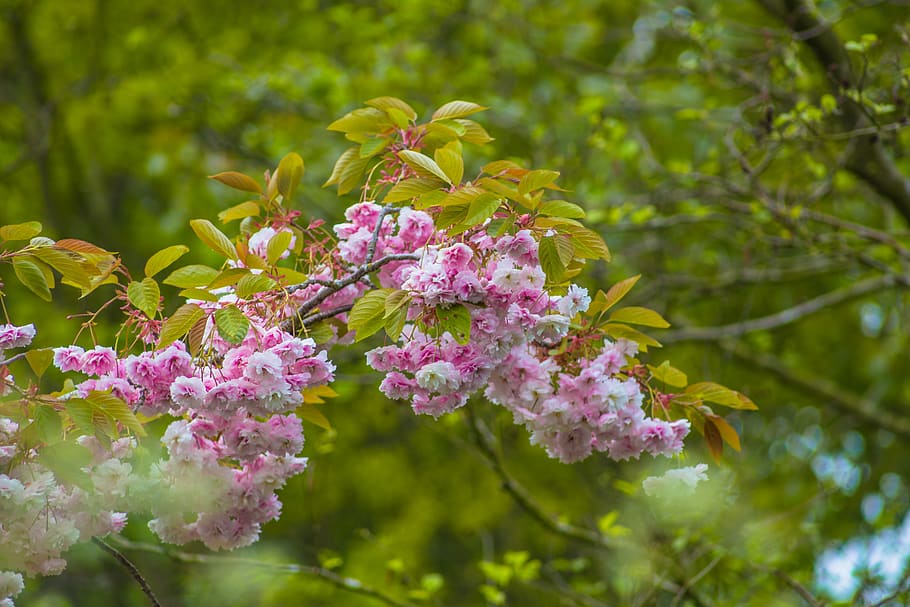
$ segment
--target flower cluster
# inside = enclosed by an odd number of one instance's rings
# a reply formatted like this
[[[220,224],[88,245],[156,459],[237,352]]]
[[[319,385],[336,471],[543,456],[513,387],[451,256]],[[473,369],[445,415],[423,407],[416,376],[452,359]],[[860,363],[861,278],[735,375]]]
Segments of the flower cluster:
[[[304,470],[307,460],[297,457],[305,442],[300,420],[291,412],[303,402],[302,390],[330,382],[335,370],[325,351],[317,352],[314,340],[297,338],[277,328],[266,329],[254,323],[241,343],[234,345],[211,336],[222,365],[217,368],[199,366],[181,342],[162,349],[118,359],[113,349],[100,347],[88,350],[75,346],[55,349],[54,362],[62,371],[75,371],[95,376],[75,385],[77,389],[66,396],[87,398],[96,392],[107,390],[148,417],[165,413],[178,418],[169,425],[162,439],[168,457],[152,466],[148,479],[134,481],[129,491],[134,494],[156,493],[141,501],[156,516],[149,525],[164,541],[181,544],[198,539],[213,549],[241,547],[257,540],[261,524],[278,517],[281,505],[275,493],[288,478]]]
[[[369,237],[378,232],[377,247],[384,254],[401,251],[402,238],[421,247],[418,260],[400,262],[379,277],[384,287],[402,289],[410,295],[409,320],[398,343],[377,348],[367,353],[367,364],[386,375],[379,388],[388,398],[409,400],[415,412],[437,417],[464,405],[470,396],[484,388],[486,398],[511,410],[517,422],[527,426],[533,443],[544,445],[549,455],[568,463],[583,459],[597,449],[620,461],[647,452],[653,455],[678,454],[690,426],[686,420],[671,422],[647,417],[642,407],[643,397],[638,380],[622,372],[638,348],[630,341],[605,342],[602,351],[590,360],[580,356],[571,361],[573,370],[564,369],[548,351],[567,335],[572,319],[591,304],[586,290],[573,284],[563,296],[551,296],[545,288],[546,277],[540,265],[537,242],[527,229],[495,238],[482,231],[457,240],[429,230],[433,224],[427,213],[405,209],[395,225],[390,218],[377,230],[380,206],[363,202],[348,210],[351,222],[335,228],[342,241],[339,248],[351,263],[365,262]],[[446,327],[446,310],[460,305],[470,317],[470,341],[463,343]]]
[[[95,437],[81,437],[79,443],[91,453],[90,461],[81,470],[85,482],[81,485],[59,483],[51,471],[30,457],[35,454],[21,452],[20,429],[18,424],[7,418],[0,418],[0,467],[9,471],[0,475],[0,526],[0,568],[26,572],[31,575],[58,575],[67,565],[61,555],[77,542],[119,531],[126,525],[126,513],[119,511],[129,508],[125,499],[131,470],[130,464],[123,461],[131,455],[134,445],[131,439],[121,439],[113,442],[108,449],[102,449]],[[0,599],[7,600],[21,589],[21,584],[14,584],[15,574],[0,571]]]

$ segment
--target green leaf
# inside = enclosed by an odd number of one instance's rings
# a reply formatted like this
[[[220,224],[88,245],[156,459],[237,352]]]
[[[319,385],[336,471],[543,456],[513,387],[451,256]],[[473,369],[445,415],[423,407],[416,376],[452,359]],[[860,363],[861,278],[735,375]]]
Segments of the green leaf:
[[[187,288],[189,289],[184,289],[179,292],[180,296],[187,300],[192,299],[211,302],[219,302],[220,297],[211,293],[210,291],[200,288]]]
[[[239,280],[236,287],[236,296],[242,299],[247,299],[254,294],[274,289],[278,285],[275,281],[269,277],[263,274],[248,274]]]
[[[456,184],[460,184],[464,173],[464,162],[461,154],[448,147],[437,149],[434,153],[434,159],[436,163],[449,178],[450,183]]]
[[[605,334],[615,339],[621,338],[630,340],[640,345],[641,350],[646,352],[649,346],[658,347],[662,347],[659,341],[627,325],[623,324],[607,323],[601,327]]]
[[[348,133],[377,133],[381,131],[386,127],[391,126],[388,116],[384,111],[374,108],[360,108],[349,113],[331,123],[326,130]]]
[[[151,278],[169,266],[189,251],[188,247],[182,244],[168,247],[157,252],[151,256],[145,265],[145,276]]]
[[[393,341],[397,340],[400,335],[407,318],[411,297],[408,292],[401,290],[395,290],[386,299],[384,305],[384,326],[387,334]]]
[[[534,190],[540,189],[553,183],[560,175],[559,171],[547,170],[532,170],[525,174],[521,179],[518,186],[518,192],[523,196]]]
[[[436,190],[442,186],[444,182],[435,178],[418,177],[403,180],[393,186],[385,196],[383,202],[386,203],[391,203],[409,200],[428,192]]]
[[[483,192],[473,200],[468,208],[465,218],[462,223],[469,227],[473,227],[482,223],[494,215],[501,205],[500,199],[494,194],[487,192]]]
[[[281,256],[288,251],[293,235],[290,231],[282,230],[271,237],[267,246],[267,258],[269,265],[275,265]]]
[[[20,257],[13,257],[13,267],[15,275],[20,282],[39,297],[45,301],[51,302],[52,298],[46,277],[39,266],[31,260]]]
[[[436,218],[435,223],[437,229],[443,230],[463,221],[466,215],[468,209],[468,205],[459,205],[455,206],[446,206]]]
[[[230,305],[216,311],[214,315],[216,327],[220,335],[226,341],[235,345],[241,343],[246,336],[250,325],[249,321],[242,311],[234,305]]]
[[[174,312],[174,314],[163,323],[161,331],[159,335],[159,348],[163,348],[184,336],[199,319],[205,316],[204,311],[196,304],[184,304]]]
[[[355,341],[361,341],[372,335],[384,327],[385,301],[393,291],[392,289],[377,289],[366,293],[356,301],[348,316],[348,328],[356,333]]]
[[[589,309],[589,313],[593,315],[606,311],[621,300],[634,286],[642,275],[637,275],[618,282],[613,285],[606,294],[601,291],[596,295]]]
[[[195,219],[190,221],[191,227],[198,237],[210,248],[214,251],[230,259],[234,260],[238,259],[236,248],[229,238],[209,221],[204,219]]]
[[[34,411],[34,422],[38,437],[43,443],[51,443],[59,441],[63,438],[63,427],[61,417],[58,411],[53,407],[49,405],[38,405]]]
[[[419,152],[411,150],[403,150],[398,152],[398,156],[419,175],[423,177],[436,177],[451,185],[454,183],[451,179],[433,159]]]
[[[233,171],[228,171],[209,176],[209,178],[220,182],[234,189],[256,193],[262,193],[262,188],[253,178],[241,173]]]
[[[227,268],[219,273],[205,285],[210,289],[214,289],[226,286],[231,286],[236,285],[239,280],[245,276],[252,274],[248,268]]]
[[[297,154],[292,152],[284,156],[279,163],[276,174],[273,178],[277,180],[277,187],[285,202],[292,198],[294,192],[303,176],[305,167],[303,159]]]
[[[571,226],[565,231],[571,236],[573,245],[578,256],[588,259],[603,259],[610,262],[611,257],[610,252],[600,235],[593,231],[582,226]]]
[[[50,365],[53,359],[54,354],[52,348],[44,348],[40,349],[34,349],[26,352],[25,357],[29,365],[36,376],[41,377],[46,370]]]
[[[149,318],[154,318],[159,305],[160,295],[160,290],[157,282],[153,278],[147,277],[140,281],[133,281],[128,285],[127,290],[128,299],[133,306],[140,310]]]
[[[445,119],[450,119],[463,117],[478,112],[488,109],[488,108],[471,102],[460,100],[456,100],[445,104],[437,109],[432,116],[432,121],[437,121]]]
[[[439,188],[420,195],[413,204],[414,208],[419,210],[441,205],[447,198],[447,193]]]
[[[446,308],[437,308],[436,313],[439,324],[440,333],[448,331],[459,344],[467,344],[470,338],[471,328],[471,316],[469,311],[463,304],[457,304]]]
[[[141,437],[146,435],[145,430],[130,408],[126,403],[109,392],[95,391],[91,391],[84,399],[96,408],[121,423],[136,435]]]
[[[378,137],[369,139],[361,144],[359,151],[359,157],[365,159],[371,158],[385,149],[385,148],[391,140],[387,137]]]
[[[162,283],[181,288],[201,287],[206,286],[210,283],[219,275],[219,271],[208,266],[196,264],[182,267],[172,272]]]
[[[539,213],[543,215],[576,219],[582,219],[586,217],[586,212],[579,206],[573,203],[563,200],[551,200],[543,203],[537,209]]]
[[[43,227],[41,223],[36,221],[30,221],[25,223],[6,225],[0,227],[0,238],[8,241],[29,240],[41,233]]]
[[[688,383],[688,377],[680,370],[670,366],[669,361],[665,361],[658,366],[647,365],[647,367],[655,379],[668,385],[679,388],[685,388]]]
[[[464,119],[456,119],[456,122],[460,124],[464,127],[465,131],[461,138],[463,141],[476,144],[484,144],[493,141],[493,139],[483,127],[475,121]]]
[[[61,273],[64,281],[81,289],[87,289],[91,287],[91,280],[83,265],[81,256],[65,249],[61,249],[44,246],[36,249],[31,253],[36,257],[46,263]]]
[[[223,223],[228,223],[231,221],[259,215],[260,211],[260,206],[258,202],[254,201],[246,201],[218,213],[219,220]]]
[[[402,100],[394,97],[384,96],[365,101],[365,105],[381,110],[385,111],[391,108],[394,108],[404,113],[408,119],[413,120],[417,119],[417,113],[411,106]]]
[[[39,450],[37,458],[40,463],[46,467],[61,481],[75,485],[91,493],[93,486],[90,476],[82,469],[92,464],[93,458],[92,453],[85,447],[74,442],[62,441],[44,447]]]
[[[369,159],[359,157],[359,147],[352,147],[345,151],[336,162],[331,176],[323,185],[323,188],[334,184],[338,184],[338,194],[341,195],[351,191],[358,183],[368,163]]]
[[[332,427],[329,421],[321,411],[315,406],[311,404],[303,404],[298,407],[295,410],[296,415],[303,419],[312,423],[326,430],[332,430]]]
[[[612,322],[620,322],[658,328],[666,328],[671,325],[657,312],[648,308],[633,306],[622,308],[612,313],[608,319]]]
[[[685,394],[693,396],[704,401],[710,402],[736,409],[745,410],[757,410],[758,408],[753,401],[743,394],[734,390],[713,382],[701,382],[688,386],[685,391]]]
[[[561,282],[565,274],[566,266],[560,257],[554,237],[550,236],[546,236],[539,241],[539,257],[541,265],[550,283],[557,283]]]

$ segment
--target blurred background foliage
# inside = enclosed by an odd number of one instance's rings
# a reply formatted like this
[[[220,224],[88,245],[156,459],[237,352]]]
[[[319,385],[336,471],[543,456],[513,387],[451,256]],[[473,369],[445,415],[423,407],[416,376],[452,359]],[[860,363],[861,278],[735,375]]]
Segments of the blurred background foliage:
[[[910,270],[910,160],[906,156],[910,62],[907,2],[843,0],[643,1],[448,0],[232,2],[149,0],[0,0],[0,224],[40,219],[53,237],[77,237],[120,252],[132,268],[166,245],[194,241],[187,220],[213,215],[242,199],[205,176],[226,169],[259,174],[291,150],[308,162],[298,206],[308,218],[336,220],[349,202],[320,187],[345,142],[325,125],[373,96],[395,95],[428,112],[450,99],[468,99],[492,108],[479,117],[496,140],[466,153],[475,170],[491,158],[510,157],[536,168],[555,168],[614,252],[614,263],[591,266],[585,284],[596,289],[637,273],[645,275],[630,298],[661,311],[675,324],[649,358],[656,364],[669,356],[695,380],[713,379],[751,395],[762,411],[730,417],[743,434],[743,453],[728,453],[697,496],[661,503],[641,494],[641,478],[681,464],[672,461],[615,463],[598,456],[572,467],[549,460],[504,416],[481,401],[434,424],[381,397],[358,352],[335,352],[341,396],[325,407],[335,431],[308,426],[309,471],[285,488],[282,521],[267,526],[260,544],[224,559],[154,553],[140,545],[124,546],[166,605],[621,605],[736,605],[903,604],[910,539],[907,479],[910,430]],[[145,600],[129,576],[93,545],[83,545],[63,576],[30,583],[22,605],[143,605]],[[65,317],[97,305],[58,294],[47,306],[8,284],[6,305],[14,323],[36,322],[45,345],[71,341],[79,322]],[[140,519],[126,533],[135,543],[153,542]],[[687,463],[709,460],[703,446],[694,441]],[[349,577],[376,590],[381,598],[354,592]],[[503,484],[528,490],[530,506],[503,489]],[[294,572],[281,562],[320,568]],[[489,456],[501,456],[505,478]]]

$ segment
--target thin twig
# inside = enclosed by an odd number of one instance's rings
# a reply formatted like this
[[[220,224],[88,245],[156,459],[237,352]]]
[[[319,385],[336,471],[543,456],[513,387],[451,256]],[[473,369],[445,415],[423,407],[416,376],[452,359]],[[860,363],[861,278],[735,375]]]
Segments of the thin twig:
[[[148,598],[151,604],[155,607],[161,607],[161,606],[150,586],[136,566],[130,560],[114,547],[97,537],[93,537],[92,541],[102,549],[114,557],[130,574],[139,585],[143,592]]]

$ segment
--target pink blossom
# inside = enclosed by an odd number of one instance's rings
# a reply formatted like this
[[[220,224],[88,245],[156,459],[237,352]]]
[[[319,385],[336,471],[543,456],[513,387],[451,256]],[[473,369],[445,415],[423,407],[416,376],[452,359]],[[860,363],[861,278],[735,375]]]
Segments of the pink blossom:
[[[33,324],[21,326],[17,326],[10,324],[0,325],[0,350],[23,347],[29,346],[37,333]]]
[[[85,353],[84,349],[75,345],[70,346],[54,348],[54,356],[53,361],[55,366],[63,372],[72,371],[82,371],[82,360]]]
[[[116,352],[110,347],[97,346],[92,350],[86,351],[83,355],[81,361],[81,368],[86,374],[100,376],[111,372],[115,370],[117,362]]]

